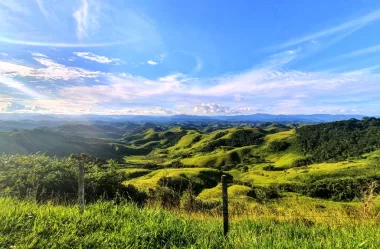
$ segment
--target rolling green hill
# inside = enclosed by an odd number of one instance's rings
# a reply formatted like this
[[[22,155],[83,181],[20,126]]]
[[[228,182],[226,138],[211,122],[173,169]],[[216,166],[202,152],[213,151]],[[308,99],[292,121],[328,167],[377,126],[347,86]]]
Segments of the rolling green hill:
[[[7,154],[28,154],[41,152],[47,155],[63,157],[75,153],[88,153],[104,159],[117,159],[118,165],[128,176],[123,181],[125,185],[130,184],[145,192],[162,187],[167,187],[182,191],[190,185],[203,201],[207,196],[211,198],[218,192],[221,172],[231,176],[231,194],[241,197],[246,196],[250,202],[260,195],[258,191],[264,190],[264,196],[270,196],[270,191],[300,194],[306,196],[340,200],[352,200],[360,197],[362,190],[368,182],[377,180],[380,173],[380,143],[380,119],[366,118],[361,121],[357,120],[340,121],[331,123],[298,127],[293,125],[283,125],[272,123],[261,124],[257,127],[242,126],[205,131],[203,126],[187,129],[178,125],[157,125],[150,123],[135,126],[118,124],[113,127],[106,125],[93,127],[85,126],[64,126],[54,129],[38,129],[0,133],[0,152]],[[108,130],[112,133],[124,133],[119,139],[99,138],[95,134],[105,134]],[[78,136],[82,133],[86,133],[86,137]],[[87,137],[91,133],[95,137]],[[345,187],[351,190],[346,192]]]
[[[73,153],[88,153],[101,158],[120,158],[126,155],[140,155],[148,153],[148,150],[141,148],[131,148],[125,145],[112,140],[96,138],[86,138],[78,136],[68,135],[64,133],[57,132],[46,129],[35,129],[33,130],[25,130],[6,133],[0,133],[0,152],[6,154],[23,154],[44,153],[51,156],[67,156]]]

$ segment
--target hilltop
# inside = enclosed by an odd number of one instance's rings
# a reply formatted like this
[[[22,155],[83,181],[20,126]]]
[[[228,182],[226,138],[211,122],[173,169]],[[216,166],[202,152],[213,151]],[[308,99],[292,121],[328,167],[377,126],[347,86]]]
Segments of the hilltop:
[[[343,201],[359,198],[366,183],[378,180],[380,150],[380,119],[366,118],[362,120],[354,119],[314,125],[281,124],[268,122],[253,126],[234,126],[229,123],[189,124],[183,125],[146,123],[142,124],[124,123],[89,125],[67,125],[51,128],[15,131],[1,134],[0,147],[2,154],[30,154],[40,152],[50,156],[66,157],[73,153],[85,152],[102,159],[115,159],[118,166],[125,176],[123,184],[132,185],[140,191],[146,192],[164,187],[169,187],[181,193],[191,186],[200,200],[210,201],[220,193],[220,177],[223,172],[230,177],[232,183],[229,189],[233,195],[253,200],[258,199],[258,191],[277,192],[272,196],[265,193],[263,198],[276,198],[282,194],[296,193],[301,195]]]
[[[254,125],[223,123],[160,124],[151,122],[139,124],[121,122],[104,124],[68,125],[0,133],[0,151],[8,155],[0,156],[0,194],[12,197],[0,199],[0,247],[23,246],[33,244],[37,248],[53,247],[63,243],[72,247],[92,248],[103,244],[105,248],[129,246],[152,248],[176,247],[181,248],[193,248],[195,244],[202,248],[272,248],[276,246],[302,247],[306,244],[316,248],[356,247],[377,248],[380,242],[378,238],[380,205],[379,190],[375,183],[380,181],[380,119],[365,118],[312,125],[280,124],[269,122]],[[226,240],[221,233],[221,175],[227,175],[230,216],[232,220],[230,236]],[[84,216],[79,216],[72,204],[76,202],[78,189],[78,160],[85,162],[85,186],[86,210]],[[50,239],[59,232],[59,240]],[[68,155],[83,152],[89,153],[73,156]],[[250,242],[254,235],[255,243]]]

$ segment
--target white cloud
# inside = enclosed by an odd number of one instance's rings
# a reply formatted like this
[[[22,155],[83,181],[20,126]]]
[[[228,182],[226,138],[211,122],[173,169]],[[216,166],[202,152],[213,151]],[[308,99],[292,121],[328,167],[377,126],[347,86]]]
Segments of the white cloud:
[[[108,64],[112,62],[119,64],[123,62],[123,61],[117,58],[109,58],[105,56],[96,55],[96,54],[89,52],[74,52],[75,55],[82,58],[100,63],[104,64]]]
[[[214,114],[231,114],[229,115],[236,114],[249,114],[256,113],[258,109],[259,108],[251,107],[246,107],[242,106],[238,107],[230,107],[222,104],[212,103],[200,103],[202,104],[195,105],[192,111],[195,114],[203,115]]]
[[[41,53],[35,52],[31,52],[31,55],[35,57],[42,57],[47,58],[47,56]]]
[[[22,104],[15,102],[8,102],[5,108],[2,109],[2,111],[7,112],[12,112],[25,109],[25,106]]]
[[[0,0],[0,28],[1,32],[0,41],[2,43],[31,46],[60,47],[98,47],[130,44],[125,50],[134,51],[148,51],[154,53],[162,50],[163,44],[154,22],[141,12],[134,11],[133,6],[112,2],[114,1],[90,0],[78,0],[62,1],[57,5],[57,1],[45,0]],[[73,22],[69,22],[71,18]]]
[[[155,107],[150,108],[144,107],[138,107],[134,108],[124,108],[116,110],[108,109],[102,111],[102,113],[112,114],[115,115],[170,115],[174,114],[174,112],[163,108],[161,107]]]
[[[0,53],[0,55],[7,57],[10,56],[6,53]]]
[[[79,40],[83,40],[89,36],[93,32],[97,30],[100,26],[99,21],[101,17],[102,2],[97,0],[81,0],[81,4],[78,9],[75,10],[72,15],[76,22],[77,28],[77,36]]]
[[[149,60],[146,62],[147,64],[155,66],[153,65],[157,65],[163,62],[167,55],[166,53],[163,53],[159,54],[157,57],[156,55],[154,61],[153,59]],[[145,64],[145,63],[141,63],[144,64]]]
[[[225,113],[230,113],[231,111],[232,110],[228,107],[220,104],[212,103],[204,103],[194,106],[193,111],[194,113],[203,114],[208,114]]]
[[[212,115],[217,114],[248,114],[260,111],[271,113],[313,113],[317,112],[332,113],[339,113],[341,109],[345,109],[347,113],[355,113],[365,110],[367,115],[380,112],[377,95],[380,91],[378,68],[372,67],[346,72],[285,70],[285,65],[298,59],[299,52],[295,50],[289,50],[272,56],[265,62],[245,72],[223,75],[213,78],[191,78],[187,75],[176,73],[152,79],[125,73],[105,73],[92,71],[81,68],[65,66],[45,57],[34,54],[35,59],[40,65],[28,66],[14,62],[0,61],[0,84],[7,86],[0,90],[12,88],[32,98],[31,102],[23,102],[32,112],[33,106],[49,109],[50,112],[63,113],[121,113],[148,114],[191,113]],[[54,84],[48,84],[49,88],[34,87],[28,87],[29,83],[35,85],[41,80],[66,80],[65,85],[58,87]],[[28,78],[28,84],[21,83],[16,78]],[[83,84],[76,84],[79,78]],[[88,82],[85,78],[93,78]],[[102,58],[107,61],[112,59]],[[156,105],[167,107],[162,108]]]
[[[134,77],[128,74],[124,74],[119,76],[109,75],[106,78],[104,83],[100,85],[88,86],[74,86],[62,88],[59,95],[67,99],[78,100],[86,100],[96,103],[118,101],[128,101],[145,99],[151,97],[162,96],[166,94],[170,94],[173,92],[183,92],[181,81],[182,74],[169,75],[155,80],[151,80],[141,77]]]
[[[345,102],[356,97],[359,93],[362,98],[377,99],[372,95],[380,91],[380,75],[373,73],[374,68],[339,73],[323,72],[305,72],[293,70],[292,71],[281,69],[281,61],[277,67],[273,64],[269,67],[260,67],[239,74],[223,76],[217,78],[205,79],[190,78],[182,74],[172,74],[153,80],[142,77],[133,76],[128,74],[108,75],[102,80],[102,84],[90,86],[70,86],[62,88],[59,92],[59,96],[68,100],[77,101],[84,100],[94,104],[115,103],[143,103],[150,105],[157,103],[174,106],[184,105],[184,109],[177,112],[187,112],[194,107],[198,108],[193,112],[200,113],[250,113],[256,110],[262,110],[273,113],[312,113],[322,109],[328,112],[338,113],[342,107],[349,105],[347,109],[361,109],[355,104]],[[376,106],[367,112],[376,112]],[[331,104],[331,100],[336,100],[337,103]]]
[[[148,60],[147,63],[150,65],[156,65],[159,63],[157,62],[152,60]]]
[[[5,107],[0,110],[3,112],[8,112],[15,113],[13,112],[22,113],[30,113],[30,112],[34,113],[38,112],[42,112],[49,111],[47,110],[49,109],[38,106],[27,106],[23,104],[13,101],[11,101],[7,103]]]
[[[8,62],[0,61],[0,74],[6,75],[10,77],[33,77],[37,79],[52,80],[68,80],[80,78],[94,78],[100,75],[100,72],[95,71],[91,71],[80,68],[74,67],[69,67],[55,62],[47,58],[42,57],[38,57],[34,59],[45,67],[39,68],[34,68]]]
[[[86,38],[89,26],[88,21],[88,4],[87,0],[82,0],[82,4],[79,9],[76,10],[73,14],[74,19],[76,20],[77,26],[77,36],[79,40],[82,40],[85,36]]]

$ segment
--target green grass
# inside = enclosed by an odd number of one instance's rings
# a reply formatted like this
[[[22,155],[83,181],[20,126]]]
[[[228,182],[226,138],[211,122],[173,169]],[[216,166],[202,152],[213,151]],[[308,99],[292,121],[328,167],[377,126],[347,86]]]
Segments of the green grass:
[[[124,184],[131,184],[141,190],[146,191],[150,188],[153,189],[157,188],[160,180],[165,177],[169,177],[174,180],[185,181],[191,181],[195,185],[206,187],[207,186],[214,185],[216,178],[220,179],[221,173],[216,170],[207,168],[183,168],[179,169],[162,169],[153,171],[150,173],[140,177],[134,178],[130,180],[125,181]]]
[[[369,223],[347,222],[343,224],[318,224],[302,218],[285,221],[262,218],[249,218],[233,221],[230,227],[230,233],[226,239],[222,234],[222,223],[220,218],[195,217],[179,215],[158,209],[139,208],[130,204],[116,205],[106,202],[87,205],[83,216],[79,216],[77,206],[67,206],[41,205],[5,198],[0,198],[0,248],[36,248],[59,248],[63,249],[76,248],[100,248],[104,249],[113,248],[220,248],[233,248],[324,248],[380,248],[380,228],[379,224]]]
[[[252,200],[252,198],[248,196],[249,192],[253,190],[249,187],[241,185],[230,185],[232,186],[228,186],[227,190],[230,201],[233,201],[239,199],[240,201],[243,200]],[[222,187],[219,183],[216,187],[203,190],[198,196],[199,199],[207,202],[208,201],[219,201],[221,200],[222,192]]]

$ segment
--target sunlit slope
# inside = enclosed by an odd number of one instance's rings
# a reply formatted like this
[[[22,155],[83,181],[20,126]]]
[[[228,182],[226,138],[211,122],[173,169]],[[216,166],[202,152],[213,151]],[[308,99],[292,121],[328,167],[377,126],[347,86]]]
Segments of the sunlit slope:
[[[155,170],[149,173],[139,177],[134,178],[130,180],[125,181],[124,184],[131,184],[141,190],[146,191],[150,189],[155,189],[158,187],[169,187],[175,189],[179,191],[184,191],[191,187],[194,191],[198,192],[205,188],[210,188],[216,186],[220,180],[221,176],[224,173],[213,169],[205,168],[184,168],[182,169],[163,169]]]
[[[0,153],[11,154],[21,154],[44,153],[51,156],[67,156],[73,153],[88,153],[101,158],[119,158],[125,155],[145,154],[149,152],[147,150],[139,148],[130,148],[122,144],[108,140],[93,138],[85,138],[77,136],[72,136],[48,130],[38,129],[28,130],[5,133],[0,133]]]

